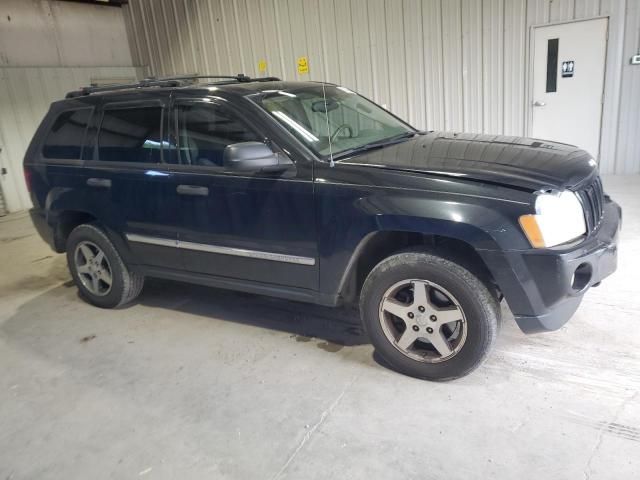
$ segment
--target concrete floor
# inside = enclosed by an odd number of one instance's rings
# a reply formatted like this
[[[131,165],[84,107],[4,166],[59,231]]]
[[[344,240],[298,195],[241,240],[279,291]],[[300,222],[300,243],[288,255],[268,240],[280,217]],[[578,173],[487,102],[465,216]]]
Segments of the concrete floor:
[[[228,479],[424,478],[439,479],[487,478],[640,479],[640,177],[606,177],[604,186],[623,205],[625,218],[618,273],[588,294],[574,319],[558,333],[523,336],[505,309],[505,324],[490,360],[472,375],[451,383],[428,383],[393,373],[377,363],[353,313],[164,281],[150,281],[137,304],[118,311],[99,310],[80,300],[67,272],[64,257],[52,253],[38,237],[24,214],[0,218],[0,479],[205,478]]]

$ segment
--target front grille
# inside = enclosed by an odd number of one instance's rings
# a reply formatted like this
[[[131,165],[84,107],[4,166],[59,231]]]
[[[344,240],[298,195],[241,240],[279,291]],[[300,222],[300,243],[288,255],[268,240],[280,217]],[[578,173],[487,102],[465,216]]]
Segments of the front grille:
[[[595,230],[601,222],[603,216],[604,200],[604,196],[602,184],[600,177],[596,176],[594,180],[587,186],[576,192],[578,195],[583,205],[587,227],[589,233]]]

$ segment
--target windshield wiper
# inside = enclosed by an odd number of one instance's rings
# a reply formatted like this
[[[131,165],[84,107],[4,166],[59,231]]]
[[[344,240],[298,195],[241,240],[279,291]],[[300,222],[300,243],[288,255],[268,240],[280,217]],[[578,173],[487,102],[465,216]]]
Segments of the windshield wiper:
[[[410,132],[404,132],[400,134],[377,141],[368,143],[361,146],[346,150],[334,155],[334,160],[335,160],[374,149],[381,148],[398,143],[405,139],[424,134],[424,132],[418,131],[412,131]]]

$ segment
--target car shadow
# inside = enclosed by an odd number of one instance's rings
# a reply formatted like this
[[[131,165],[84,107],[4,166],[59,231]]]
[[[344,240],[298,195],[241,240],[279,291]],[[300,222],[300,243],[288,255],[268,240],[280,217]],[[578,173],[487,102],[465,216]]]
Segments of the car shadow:
[[[369,343],[362,327],[357,309],[348,307],[334,308],[174,281],[151,278],[147,278],[141,295],[132,303],[114,310],[97,310],[96,315],[126,317],[128,309],[137,305],[209,318],[213,321],[233,322],[288,333],[299,342],[307,342],[314,338],[323,341],[318,346],[330,351],[346,346],[360,345]],[[1,324],[2,330],[25,329],[32,331],[47,331],[50,323],[58,317],[64,318],[66,309],[77,310],[76,302],[84,302],[68,272],[64,255],[58,255],[48,263],[46,270],[23,278],[8,285],[5,294],[27,295],[31,297],[16,308],[15,312]],[[65,306],[57,307],[63,297]],[[49,312],[45,318],[41,312]]]
[[[144,289],[136,303],[144,306],[174,310],[189,314],[289,333],[300,342],[305,342],[315,338],[327,341],[326,349],[336,348],[330,344],[342,346],[354,346],[370,343],[362,327],[357,309],[350,307],[327,307],[311,304],[185,283],[150,278],[146,280]]]
[[[231,322],[267,330],[283,332],[304,349],[320,350],[357,362],[366,361],[363,357],[350,355],[352,347],[369,343],[360,323],[358,312],[352,309],[325,307],[164,280],[149,279],[140,297],[129,306],[108,310],[90,306],[81,298],[73,281],[58,278],[38,293],[27,298],[8,312],[5,318],[0,317],[0,338],[6,347],[48,365],[64,364],[84,379],[94,368],[97,361],[114,366],[123,378],[140,375],[139,366],[127,363],[109,355],[118,351],[117,357],[126,358],[136,351],[134,345],[145,342],[140,337],[165,341],[159,331],[170,324],[168,331],[180,329],[180,323],[184,322],[185,335],[176,342],[196,345],[196,350],[206,344],[215,350],[216,338],[196,340],[199,331],[214,334],[207,326],[215,322]],[[98,377],[85,381],[98,386],[101,381]],[[60,266],[55,261],[50,270],[59,272]],[[95,355],[91,353],[97,340],[99,345]],[[112,338],[108,343],[100,342],[103,338]],[[105,350],[111,353],[105,358]],[[129,309],[131,318],[127,318]]]
[[[0,323],[0,333],[23,346],[27,346],[45,356],[56,349],[50,343],[70,332],[82,332],[87,330],[86,319],[88,315],[94,316],[89,323],[93,329],[110,329],[109,321],[127,322],[127,309],[135,309],[132,315],[135,319],[156,317],[153,311],[162,310],[163,321],[187,322],[189,316],[202,318],[212,322],[229,322],[286,333],[295,341],[333,353],[343,350],[341,354],[347,353],[349,347],[370,344],[369,339],[361,324],[358,310],[353,307],[339,307],[335,308],[167,280],[148,278],[142,293],[132,304],[112,310],[103,310],[85,304],[67,271],[63,255],[50,263],[49,269],[34,280],[41,292],[22,303],[7,319]],[[375,352],[371,360],[387,369],[395,370]],[[23,294],[34,290],[21,284],[16,286]],[[188,315],[175,319],[171,319],[171,311]],[[149,312],[138,310],[139,306],[148,308]],[[96,338],[92,330],[86,338]],[[62,327],[58,322],[66,322]]]

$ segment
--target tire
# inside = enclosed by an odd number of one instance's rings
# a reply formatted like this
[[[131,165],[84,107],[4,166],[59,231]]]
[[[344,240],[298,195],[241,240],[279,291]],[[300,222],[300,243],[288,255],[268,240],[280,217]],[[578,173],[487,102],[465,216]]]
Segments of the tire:
[[[66,249],[68,268],[82,297],[92,304],[102,308],[115,308],[130,302],[140,294],[144,284],[144,276],[131,271],[125,264],[113,244],[99,227],[95,224],[84,224],[75,228],[70,234],[67,240]]]
[[[499,302],[483,282],[459,264],[429,253],[417,251],[408,251],[392,255],[381,262],[371,271],[364,283],[360,298],[360,308],[363,324],[377,353],[392,369],[407,375],[423,379],[445,381],[465,376],[479,366],[487,356],[496,338],[500,316]]]

